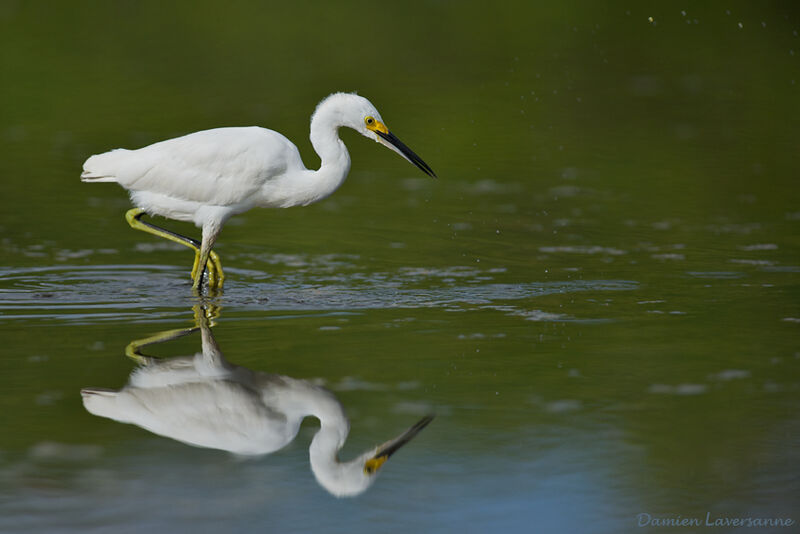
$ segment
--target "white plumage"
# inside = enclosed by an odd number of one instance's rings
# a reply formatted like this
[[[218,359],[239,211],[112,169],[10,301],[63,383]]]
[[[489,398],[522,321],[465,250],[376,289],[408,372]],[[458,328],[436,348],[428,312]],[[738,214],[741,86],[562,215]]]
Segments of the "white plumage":
[[[206,321],[200,323],[203,350],[194,356],[163,359],[138,356],[144,364],[132,373],[128,384],[119,391],[100,388],[81,389],[84,407],[92,414],[139,426],[153,433],[196,446],[224,450],[240,455],[262,455],[274,452],[288,445],[297,435],[302,421],[307,415],[318,418],[321,426],[308,447],[311,469],[320,484],[333,494],[339,496],[357,495],[369,487],[386,459],[408,442],[431,421],[432,417],[425,417],[398,437],[349,461],[339,461],[338,454],[349,434],[349,423],[342,406],[331,392],[307,381],[279,375],[253,371],[227,362],[216,343]],[[165,341],[184,335],[186,330],[167,335]]]
[[[86,182],[116,182],[129,191],[131,199],[138,211],[128,214],[131,225],[137,228],[193,246],[189,239],[138,221],[142,213],[191,222],[203,229],[202,243],[196,257],[196,274],[193,270],[194,288],[198,287],[212,247],[224,223],[232,216],[256,207],[281,208],[307,205],[329,196],[342,184],[350,168],[349,153],[337,133],[340,127],[348,127],[390,148],[431,176],[436,176],[428,165],[389,132],[376,108],[366,99],[355,94],[335,93],[320,102],[311,118],[310,139],[322,162],[318,171],[305,168],[296,146],[278,132],[258,127],[221,128],[203,131],[156,143],[137,150],[119,149],[89,157],[84,164],[81,179]]]

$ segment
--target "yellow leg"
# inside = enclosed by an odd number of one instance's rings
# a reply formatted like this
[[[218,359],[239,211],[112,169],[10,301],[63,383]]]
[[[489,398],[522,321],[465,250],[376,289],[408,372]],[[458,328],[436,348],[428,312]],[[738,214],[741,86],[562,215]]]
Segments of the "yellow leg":
[[[202,246],[196,257],[195,263],[198,265],[206,265],[208,274],[208,280],[209,288],[213,290],[216,286],[216,277],[213,271],[213,264],[209,261],[210,251],[202,249]],[[195,291],[199,291],[202,278],[202,270],[198,268],[197,276],[193,278],[193,282],[192,289]]]
[[[224,273],[222,267],[220,259],[217,253],[212,250],[209,255],[210,265],[213,265],[214,269],[216,272],[216,287],[221,288],[225,279]]]
[[[216,289],[221,289],[224,278],[221,265],[219,258],[212,249],[221,228],[221,223],[218,221],[210,220],[203,223],[202,234],[202,241],[196,262],[198,266],[198,275],[201,275],[201,266],[206,266],[208,274],[208,285],[211,292],[216,293]],[[202,282],[202,275],[194,278],[193,291],[199,292],[200,286]]]
[[[140,208],[134,208],[126,212],[125,217],[129,224],[132,228],[152,234],[172,241],[183,245],[193,249],[199,253],[200,243],[195,240],[142,221],[141,218],[146,212]]]
[[[191,275],[192,281],[196,279],[199,262],[199,256],[200,258],[199,249],[195,249],[195,256],[192,269],[191,271]]]
[[[209,277],[208,281],[210,289],[221,288],[225,279],[220,260],[218,255],[212,250],[209,254],[209,258],[206,263],[206,267]],[[199,248],[196,252],[191,274],[193,280],[196,280],[198,268],[200,260],[200,252]]]
[[[132,228],[152,234],[186,246],[195,251],[195,258],[191,273],[191,277],[194,283],[193,286],[196,290],[199,286],[202,278],[203,270],[199,269],[201,252],[201,245],[198,241],[145,222],[140,219],[146,212],[141,208],[134,208],[126,212],[125,216],[127,221]],[[208,271],[209,285],[210,289],[221,288],[224,280],[221,263],[218,256],[215,252],[210,251],[204,268]]]

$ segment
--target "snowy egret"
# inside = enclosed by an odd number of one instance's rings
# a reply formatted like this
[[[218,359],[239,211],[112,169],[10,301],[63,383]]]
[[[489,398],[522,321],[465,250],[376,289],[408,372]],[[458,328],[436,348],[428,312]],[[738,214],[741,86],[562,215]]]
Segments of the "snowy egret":
[[[348,461],[339,461],[337,454],[344,444],[349,432],[349,423],[342,406],[330,391],[305,380],[250,370],[227,362],[216,344],[207,321],[199,321],[203,348],[194,356],[163,359],[142,355],[142,346],[168,341],[192,332],[197,329],[172,330],[131,344],[126,352],[141,364],[131,375],[128,384],[119,391],[99,388],[85,388],[81,390],[84,406],[92,414],[139,426],[153,433],[196,446],[223,450],[244,456],[269,454],[286,446],[297,436],[302,420],[307,416],[318,417],[321,426],[310,443],[309,454],[311,469],[320,485],[336,496],[353,496],[364,492],[374,481],[379,470],[388,458],[417,435],[432,420],[432,416],[426,416],[397,437]]]
[[[426,163],[389,131],[376,108],[365,98],[355,94],[333,93],[319,103],[311,119],[310,140],[322,163],[317,171],[306,169],[295,145],[278,132],[258,127],[239,127],[211,129],[156,143],[137,150],[118,149],[89,157],[84,164],[81,179],[86,182],[116,182],[129,191],[135,208],[127,212],[126,219],[132,227],[188,246],[196,252],[192,275],[194,289],[198,289],[206,269],[210,288],[221,287],[224,277],[220,261],[212,249],[223,225],[230,217],[256,207],[282,208],[307,205],[330,196],[343,182],[350,168],[350,156],[338,133],[339,127],[349,127],[391,149],[432,177],[437,176]],[[140,220],[145,213],[193,223],[203,230],[200,242]]]

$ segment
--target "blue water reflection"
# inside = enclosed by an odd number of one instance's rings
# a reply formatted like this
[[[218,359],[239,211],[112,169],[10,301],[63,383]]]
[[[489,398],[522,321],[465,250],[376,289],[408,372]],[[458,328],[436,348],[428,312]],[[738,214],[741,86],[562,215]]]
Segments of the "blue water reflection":
[[[198,305],[194,308],[197,327],[165,331],[145,339],[131,342],[125,352],[140,365],[132,372],[128,384],[120,390],[89,387],[81,389],[84,407],[92,414],[121,422],[134,424],[156,434],[195,446],[222,450],[246,457],[267,455],[284,448],[296,438],[304,418],[310,416],[319,419],[320,427],[313,437],[309,449],[311,469],[320,485],[338,497],[359,495],[371,486],[387,460],[431,422],[433,416],[427,416],[398,436],[347,461],[339,460],[339,451],[344,445],[351,427],[343,406],[330,391],[310,381],[250,370],[230,363],[224,357],[211,332],[211,316],[217,314]],[[163,359],[142,354],[144,347],[167,342],[200,330],[202,349],[196,355]]]

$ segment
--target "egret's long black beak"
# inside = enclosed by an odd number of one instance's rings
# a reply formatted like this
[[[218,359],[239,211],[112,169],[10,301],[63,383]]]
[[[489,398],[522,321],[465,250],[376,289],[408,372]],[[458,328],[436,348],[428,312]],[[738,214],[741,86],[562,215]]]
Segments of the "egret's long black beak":
[[[428,175],[434,178],[437,177],[434,171],[416,154],[393,134],[389,131],[384,132],[377,129],[374,132],[378,135],[406,159],[412,163]]]
[[[408,443],[424,428],[432,421],[434,417],[430,415],[423,418],[396,438],[387,442],[378,448],[372,458],[368,459],[365,465],[365,472],[368,474],[373,474],[380,468],[385,461],[401,448]]]

